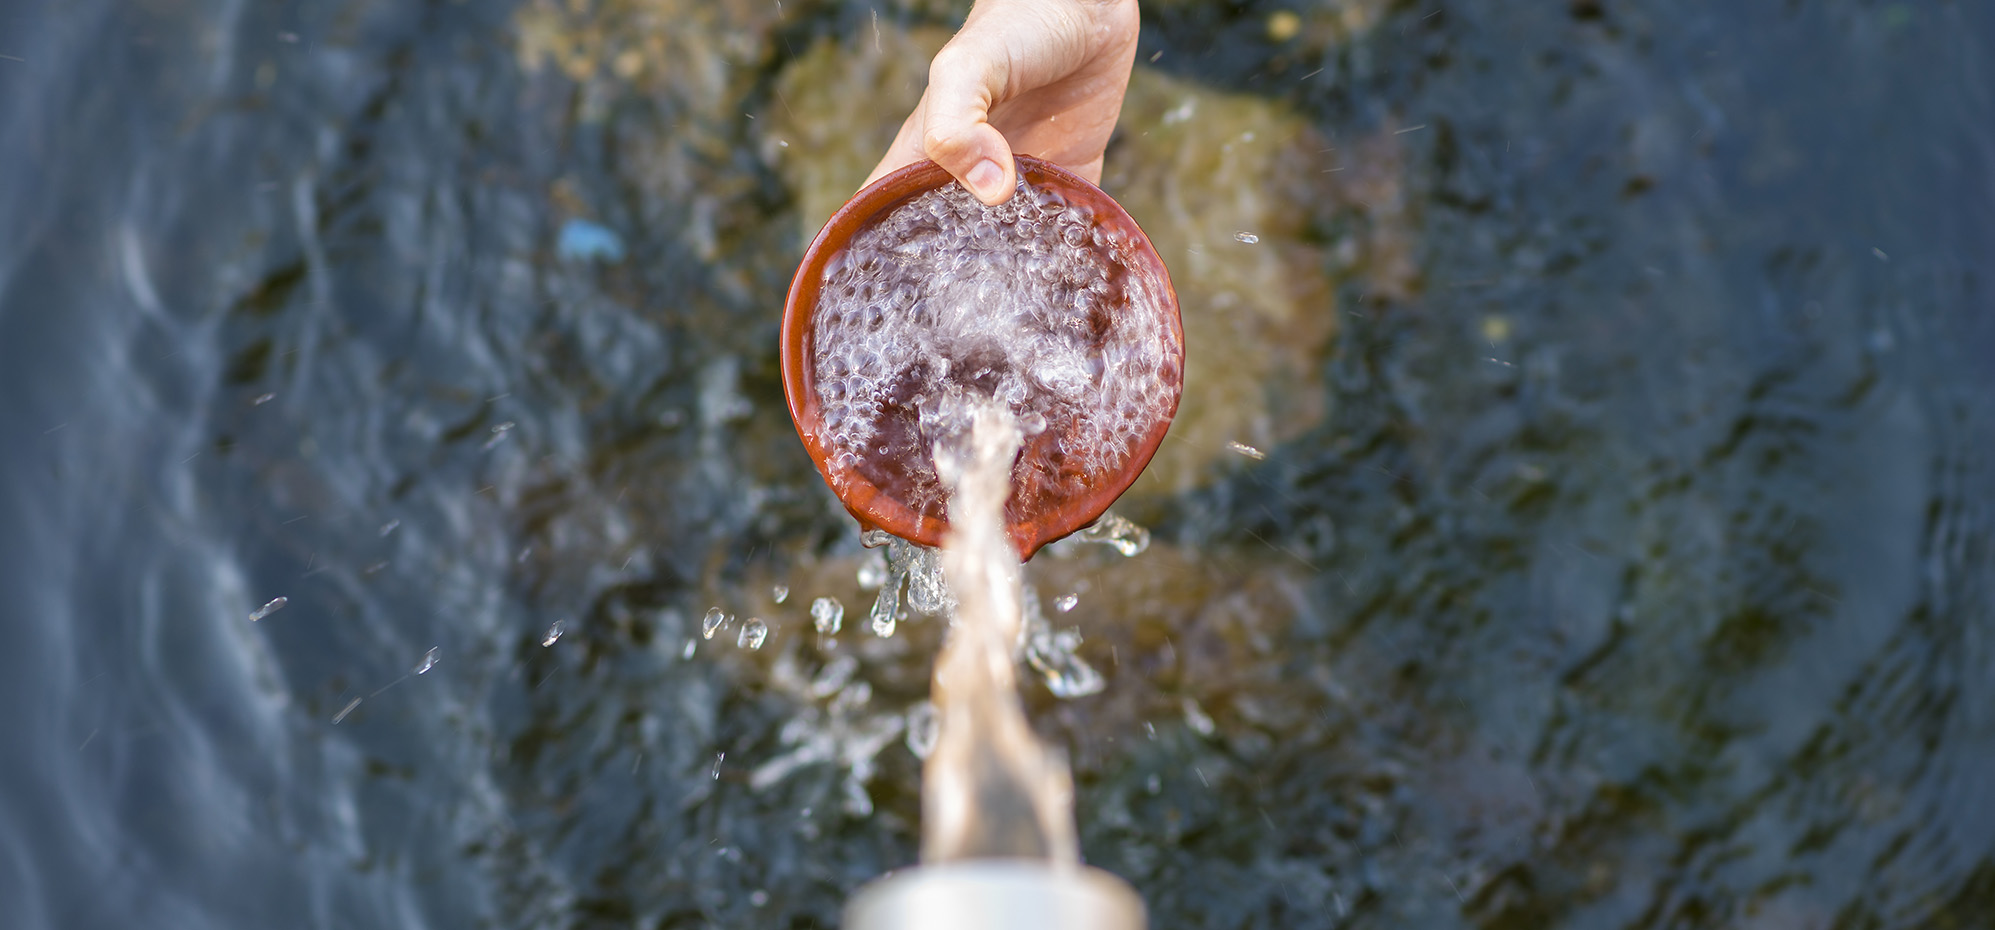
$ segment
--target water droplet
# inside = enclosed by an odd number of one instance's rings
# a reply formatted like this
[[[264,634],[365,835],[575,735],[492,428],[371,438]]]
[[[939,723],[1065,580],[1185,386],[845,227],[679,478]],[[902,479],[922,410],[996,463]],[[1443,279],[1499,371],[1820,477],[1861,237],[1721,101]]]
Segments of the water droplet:
[[[908,748],[917,758],[925,760],[933,753],[939,738],[939,714],[934,703],[923,701],[909,708],[905,717],[905,741]]]
[[[400,519],[392,519],[380,527],[378,534],[380,537],[384,538],[393,533],[401,524]]]
[[[689,660],[696,654],[698,640],[689,637],[682,650],[682,659]]]
[[[249,621],[254,622],[259,621],[284,608],[288,603],[288,598],[280,596],[269,601],[254,611],[249,616]]]
[[[1157,774],[1153,773],[1147,777],[1145,784],[1146,791],[1153,796],[1161,792],[1162,786],[1162,782],[1161,777]]]
[[[413,670],[415,675],[423,675],[437,666],[440,647],[431,647],[424,655],[421,661]]]
[[[711,769],[711,779],[717,781],[720,776],[721,766],[725,758],[725,751],[716,753]]]
[[[749,900],[752,906],[756,908],[762,908],[766,906],[770,899],[769,893],[764,890],[758,889],[750,893]]]
[[[760,649],[769,633],[767,625],[758,618],[750,618],[743,625],[738,635],[737,645],[744,648],[752,649]]]
[[[1216,729],[1215,724],[1211,717],[1205,713],[1195,700],[1187,696],[1182,699],[1181,705],[1188,726],[1201,736],[1212,736]]]
[[[1072,611],[1078,602],[1078,595],[1071,593],[1059,597],[1055,599],[1054,604],[1056,610],[1063,613]]]
[[[541,641],[542,647],[552,647],[561,637],[565,630],[565,619],[557,619],[547,630]]]
[[[1230,451],[1248,458],[1256,460],[1265,460],[1265,453],[1255,447],[1235,441],[1226,442],[1226,448]]]
[[[704,615],[702,623],[702,638],[709,640],[728,622],[729,617],[720,607],[713,607]]]
[[[360,705],[362,698],[356,697],[344,706],[331,720],[332,724],[337,725],[341,723],[350,713]]]
[[[841,629],[844,610],[842,603],[831,597],[818,597],[811,603],[810,612],[815,628],[821,635],[836,635]]]
[[[892,610],[883,615],[877,609],[871,617],[871,628],[875,635],[884,638],[889,638],[894,634],[897,624],[897,619]]]
[[[1259,236],[1249,232],[1243,231],[1235,233],[1234,238],[1238,241],[1247,244],[1255,244],[1259,242]]]
[[[788,586],[779,584],[772,587],[771,595],[776,604],[782,604],[786,602],[790,592]]]
[[[260,406],[274,400],[277,395],[273,392],[262,394],[253,399],[253,406]]]

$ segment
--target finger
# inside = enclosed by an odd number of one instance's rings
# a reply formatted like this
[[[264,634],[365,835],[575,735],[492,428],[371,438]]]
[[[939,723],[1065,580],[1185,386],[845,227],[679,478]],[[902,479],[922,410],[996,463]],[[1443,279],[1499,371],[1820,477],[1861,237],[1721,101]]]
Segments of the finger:
[[[994,205],[1010,199],[1016,182],[1012,150],[1005,138],[989,121],[989,111],[1006,83],[1004,56],[966,53],[959,47],[945,47],[931,63],[929,84],[918,115],[922,118],[920,142],[923,154],[944,168],[984,203]]]

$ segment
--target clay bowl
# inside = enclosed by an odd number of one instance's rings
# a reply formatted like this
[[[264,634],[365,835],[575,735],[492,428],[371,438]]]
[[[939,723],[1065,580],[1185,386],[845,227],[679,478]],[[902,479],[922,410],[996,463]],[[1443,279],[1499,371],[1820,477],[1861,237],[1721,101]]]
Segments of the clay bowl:
[[[1168,394],[1168,403],[1149,411],[1150,422],[1133,424],[1134,439],[1119,466],[1085,473],[1061,452],[1056,429],[1049,428],[1026,439],[1013,475],[1058,472],[1058,481],[1017,484],[1006,509],[1007,529],[1021,559],[1028,559],[1043,546],[1091,524],[1135,481],[1161,444],[1175,411],[1182,386],[1183,336],[1176,298],[1165,267],[1149,241],[1120,205],[1094,185],[1056,165],[1026,156],[1017,157],[1018,173],[1034,187],[1053,190],[1069,205],[1092,211],[1093,224],[1115,234],[1116,256],[1112,261],[1113,287],[1105,314],[1151,314],[1165,346],[1156,381]],[[807,451],[823,477],[864,529],[880,529],[925,546],[940,546],[948,526],[945,510],[933,500],[913,504],[905,490],[909,456],[866,456],[854,465],[848,452],[845,467],[834,466],[824,429],[816,375],[813,319],[829,263],[848,247],[856,236],[914,197],[956,182],[941,167],[926,161],[895,171],[862,190],[833,215],[809,247],[790,287],[782,324],[781,366],[788,407]]]

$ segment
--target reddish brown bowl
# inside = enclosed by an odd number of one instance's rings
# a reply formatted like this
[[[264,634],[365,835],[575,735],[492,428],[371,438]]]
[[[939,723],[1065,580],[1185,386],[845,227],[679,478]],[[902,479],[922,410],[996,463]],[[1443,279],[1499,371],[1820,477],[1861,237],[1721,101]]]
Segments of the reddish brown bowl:
[[[815,466],[864,529],[878,528],[922,545],[940,546],[947,527],[946,517],[931,508],[926,512],[909,505],[855,471],[847,471],[842,482],[834,480],[826,443],[821,437],[822,418],[816,385],[812,323],[827,265],[860,232],[909,199],[956,181],[938,165],[926,161],[894,171],[858,193],[832,216],[809,247],[790,287],[782,324],[781,364],[786,398],[794,422]],[[1119,468],[1110,473],[1083,475],[1077,493],[1041,493],[1026,500],[1016,493],[1006,507],[1008,531],[1022,559],[1028,559],[1043,546],[1091,524],[1136,480],[1159,446],[1174,415],[1182,385],[1183,335],[1176,298],[1163,263],[1140,228],[1112,198],[1090,183],[1063,168],[1029,156],[1016,157],[1018,173],[1035,186],[1053,189],[1070,203],[1091,209],[1095,223],[1123,233],[1134,248],[1118,264],[1122,274],[1144,276],[1149,287],[1122,287],[1124,299],[1114,312],[1156,314],[1165,322],[1170,362],[1166,368],[1169,408],[1153,421]],[[1044,434],[1026,441],[1020,456],[1045,455],[1052,438]],[[1140,290],[1153,295],[1152,306],[1140,306],[1128,296]],[[898,469],[898,463],[869,462],[868,468]]]

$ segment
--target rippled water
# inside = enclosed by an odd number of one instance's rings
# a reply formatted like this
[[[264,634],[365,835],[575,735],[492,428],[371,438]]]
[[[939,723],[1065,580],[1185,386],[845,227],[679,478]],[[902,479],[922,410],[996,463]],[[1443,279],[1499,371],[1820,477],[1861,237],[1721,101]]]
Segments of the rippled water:
[[[1349,2],[1306,6],[1154,3],[1107,183],[1159,243],[1187,302],[1186,401],[1172,439],[1120,509],[1156,534],[1132,560],[1099,546],[1042,554],[1029,580],[1107,687],[1073,701],[1027,693],[1039,729],[1072,754],[1083,854],[1139,887],[1161,927],[1971,927],[1995,908],[1995,619],[1990,610],[1995,334],[1981,273],[1995,237],[1989,13],[1973,3]],[[810,627],[815,597],[869,605],[857,535],[812,471],[783,411],[775,366],[777,309],[805,235],[882,149],[950,3],[614,1],[583,3],[26,2],[0,14],[0,578],[8,650],[0,651],[0,921],[11,927],[829,926],[855,886],[915,858],[918,761],[902,740],[921,714],[938,624],[914,617],[885,641],[848,622],[833,648]],[[759,650],[699,630],[712,606],[769,628]]]

